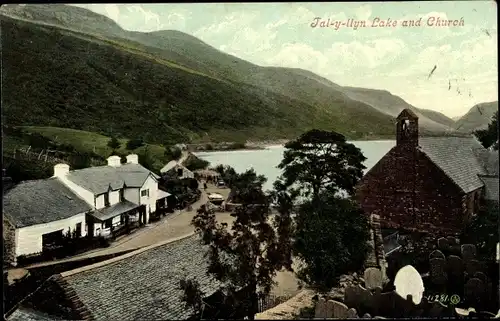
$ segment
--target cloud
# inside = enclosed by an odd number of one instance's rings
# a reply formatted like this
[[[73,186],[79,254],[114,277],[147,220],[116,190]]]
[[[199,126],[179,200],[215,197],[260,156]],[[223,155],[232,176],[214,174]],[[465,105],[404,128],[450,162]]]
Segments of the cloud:
[[[371,17],[372,13],[371,6],[369,5],[363,5],[358,8],[355,11],[356,18],[359,20],[366,21]]]

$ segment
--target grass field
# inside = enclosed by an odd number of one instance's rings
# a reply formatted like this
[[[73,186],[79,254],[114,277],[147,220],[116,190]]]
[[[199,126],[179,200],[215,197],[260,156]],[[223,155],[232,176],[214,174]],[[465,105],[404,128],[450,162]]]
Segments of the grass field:
[[[112,149],[107,146],[108,143],[111,138],[100,134],[86,131],[65,128],[51,127],[23,126],[22,129],[29,133],[37,133],[46,137],[59,144],[66,144],[74,146],[77,151],[84,152],[93,152],[105,158],[106,158],[112,153]],[[119,139],[121,145],[117,152],[121,154],[135,153],[142,154],[147,146],[148,151],[155,162],[156,167],[164,165],[167,161],[164,155],[165,147],[158,145],[147,144],[132,151],[126,149],[126,144],[129,139]]]

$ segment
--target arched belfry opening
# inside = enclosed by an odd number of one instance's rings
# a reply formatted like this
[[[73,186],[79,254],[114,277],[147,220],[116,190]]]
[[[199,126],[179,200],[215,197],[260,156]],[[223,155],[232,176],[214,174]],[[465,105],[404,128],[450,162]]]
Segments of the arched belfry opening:
[[[414,146],[414,147],[418,146],[418,116],[414,112],[409,109],[404,109],[397,118],[397,131],[396,135],[397,141],[397,145],[403,145]]]

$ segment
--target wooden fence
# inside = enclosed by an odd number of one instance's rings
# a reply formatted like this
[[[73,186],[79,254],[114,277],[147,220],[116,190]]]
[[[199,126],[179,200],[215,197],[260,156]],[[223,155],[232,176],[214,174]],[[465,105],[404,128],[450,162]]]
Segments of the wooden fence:
[[[268,296],[267,296],[258,300],[258,313],[268,310],[282,303],[287,301],[296,295],[296,293],[286,293],[282,295],[269,294]]]

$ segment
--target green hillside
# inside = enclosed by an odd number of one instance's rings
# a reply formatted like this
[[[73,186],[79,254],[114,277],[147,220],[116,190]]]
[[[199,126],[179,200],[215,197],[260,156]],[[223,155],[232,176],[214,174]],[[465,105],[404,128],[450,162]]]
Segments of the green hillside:
[[[313,127],[336,130],[357,137],[373,132],[384,134],[392,133],[393,127],[391,118],[359,102],[330,98],[328,106],[311,104],[251,85],[220,80],[146,52],[139,52],[129,49],[132,45],[126,41],[116,42],[84,34],[2,17],[3,67],[3,121],[10,125],[22,125],[64,127],[106,134],[113,133],[130,138],[141,137],[150,143],[167,143],[202,140],[208,138],[215,140],[234,140],[234,136],[249,139],[271,139],[291,137]]]
[[[498,111],[498,101],[491,102],[481,103],[474,106],[464,115],[456,121],[456,129],[460,131],[467,132],[471,132],[475,130],[487,128],[493,117],[494,113]]]

